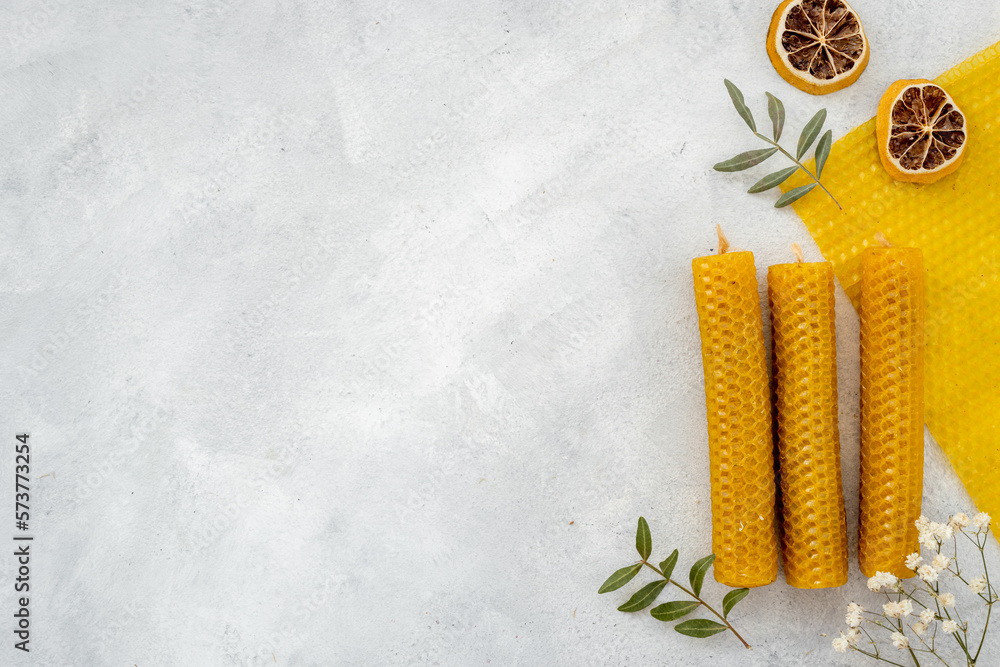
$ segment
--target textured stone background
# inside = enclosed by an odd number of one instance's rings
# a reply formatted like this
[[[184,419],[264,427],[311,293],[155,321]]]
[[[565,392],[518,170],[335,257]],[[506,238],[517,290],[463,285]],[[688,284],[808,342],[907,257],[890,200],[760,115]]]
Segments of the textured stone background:
[[[999,38],[997,3],[856,0],[875,50],[867,71],[853,87],[827,98],[813,98],[782,83],[767,61],[762,43],[772,7],[753,2],[457,2],[243,0],[12,2],[0,6],[0,209],[3,366],[1,434],[30,430],[33,453],[32,654],[14,651],[9,633],[0,662],[21,665],[741,665],[860,664],[828,649],[849,600],[875,603],[855,565],[845,588],[815,592],[791,590],[782,581],[752,593],[732,616],[756,648],[748,653],[728,636],[691,640],[646,616],[615,612],[627,591],[598,597],[595,590],[611,571],[632,561],[635,518],[649,518],[657,556],[679,546],[683,569],[710,549],[705,411],[689,260],[715,249],[713,225],[723,222],[734,245],[756,252],[760,277],[798,241],[812,260],[819,254],[793,211],[772,209],[773,196],[743,193],[762,172],[717,175],[710,165],[756,145],[728,102],[723,76],[739,84],[760,119],[768,89],[786,101],[789,139],[823,105],[837,137],[872,115],[881,92],[894,79],[934,75]],[[841,292],[838,308],[842,438],[853,551],[857,509],[857,317]],[[937,518],[972,505],[941,451],[928,439],[925,508]],[[0,556],[0,613],[13,613],[13,558]],[[10,460],[3,465],[3,494],[13,493]],[[1000,663],[996,638],[982,664]]]

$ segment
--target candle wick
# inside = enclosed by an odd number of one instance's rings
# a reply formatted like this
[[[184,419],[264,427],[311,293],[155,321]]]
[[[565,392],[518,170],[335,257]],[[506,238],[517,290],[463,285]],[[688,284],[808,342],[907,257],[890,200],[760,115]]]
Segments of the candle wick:
[[[882,246],[885,247],[892,247],[892,245],[885,236],[882,232],[876,232],[874,236],[874,240]]]
[[[803,253],[801,247],[796,243],[791,243],[790,247],[795,256],[798,263],[802,263],[805,261]]]
[[[719,243],[718,254],[722,255],[726,253],[729,249],[730,245],[721,228],[721,224],[717,224],[716,229],[718,235]]]

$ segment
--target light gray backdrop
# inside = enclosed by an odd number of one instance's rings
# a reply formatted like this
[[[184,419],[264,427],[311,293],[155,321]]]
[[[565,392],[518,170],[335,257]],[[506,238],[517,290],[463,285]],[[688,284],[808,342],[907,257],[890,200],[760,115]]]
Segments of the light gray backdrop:
[[[595,595],[605,576],[634,559],[633,531],[640,513],[650,519],[656,557],[680,547],[682,569],[711,549],[704,397],[689,260],[715,249],[714,223],[724,223],[734,245],[755,251],[760,277],[798,241],[811,261],[820,254],[794,211],[772,209],[773,196],[743,192],[762,172],[720,175],[710,165],[756,145],[730,105],[721,79],[731,77],[763,119],[766,89],[786,101],[789,139],[823,105],[837,138],[872,115],[883,89],[896,78],[933,76],[998,39],[999,8],[991,0],[857,2],[873,47],[871,64],[855,86],[826,98],[809,97],[779,80],[763,50],[772,3],[703,1],[585,3],[236,0],[10,2],[0,7],[0,293],[2,300],[2,493],[12,495],[14,433],[32,434],[32,653],[13,650],[14,556],[0,556],[1,663],[21,665],[740,665],[861,664],[828,648],[849,600],[875,603],[855,565],[845,588],[809,592],[778,583],[754,592],[732,615],[755,649],[747,653],[731,636],[691,640],[647,616],[614,611],[628,594]],[[847,507],[855,547],[858,434],[857,315],[838,291],[841,416]],[[928,439],[925,509],[937,519],[972,504],[938,447]],[[996,639],[984,662],[1000,661]]]

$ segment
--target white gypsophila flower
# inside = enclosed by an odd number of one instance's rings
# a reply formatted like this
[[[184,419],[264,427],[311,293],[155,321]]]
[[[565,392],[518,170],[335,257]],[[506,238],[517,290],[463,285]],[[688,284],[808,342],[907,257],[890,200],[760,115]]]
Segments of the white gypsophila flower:
[[[970,519],[964,512],[958,512],[949,519],[949,525],[951,525],[953,529],[957,529],[964,528],[970,525]]]
[[[848,610],[846,616],[846,623],[851,628],[857,628],[863,622],[863,608],[858,604],[853,602],[848,605]]]
[[[915,552],[908,555],[905,562],[907,568],[914,570],[919,566],[922,561],[922,558],[919,552]]]
[[[958,631],[959,627],[957,622],[953,620],[945,620],[942,624],[942,630],[948,634],[952,634]]]
[[[898,619],[902,614],[902,609],[900,603],[896,602],[889,602],[884,604],[883,605],[883,613],[889,618]]]
[[[989,528],[991,518],[990,515],[984,512],[981,512],[976,514],[973,518],[973,522],[978,532],[979,531],[983,531]]]
[[[895,631],[891,636],[893,646],[900,650],[906,649],[909,645],[908,639],[901,633]]]
[[[939,595],[938,600],[943,607],[949,608],[953,608],[955,605],[955,598],[954,594],[950,593],[946,593]]]
[[[935,620],[935,612],[930,609],[924,609],[919,616],[919,622],[928,625]]]
[[[980,576],[974,578],[970,581],[968,586],[970,591],[976,594],[982,593],[986,588],[986,581],[985,576],[980,575]]]
[[[931,564],[934,569],[939,572],[946,570],[950,567],[951,559],[943,554],[938,553],[940,554],[936,555]]]
[[[860,638],[860,630],[856,628],[853,628],[844,636],[848,643],[856,646]]]
[[[931,522],[925,515],[921,515],[914,523],[917,529],[921,532],[925,530],[929,527]]]
[[[848,641],[845,637],[841,636],[833,639],[832,644],[834,650],[839,653],[846,653],[848,649],[849,645]]]
[[[928,628],[928,624],[923,622],[919,622],[914,624],[911,628],[915,634],[919,636],[923,636],[926,632]]]
[[[939,541],[943,542],[952,538],[954,533],[950,525],[946,523],[933,523],[934,535]]]
[[[938,578],[938,571],[929,565],[922,565],[917,569],[917,574],[921,579],[927,583],[932,584],[936,582]]]
[[[877,571],[875,575],[868,580],[867,585],[869,589],[874,592],[878,592],[882,587],[893,588],[896,586],[898,580],[893,574],[885,572]]]
[[[898,603],[900,607],[901,616],[905,617],[913,613],[913,607],[912,602],[908,599],[903,599]]]
[[[925,530],[919,532],[918,539],[919,543],[926,549],[937,552],[939,548],[939,544],[933,531],[929,530]]]

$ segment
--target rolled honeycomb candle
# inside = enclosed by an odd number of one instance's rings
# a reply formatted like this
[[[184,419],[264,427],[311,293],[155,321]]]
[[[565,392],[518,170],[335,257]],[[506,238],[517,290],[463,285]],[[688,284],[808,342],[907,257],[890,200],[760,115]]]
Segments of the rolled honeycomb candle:
[[[715,579],[725,585],[735,587],[755,587],[772,583],[777,577],[777,539],[775,525],[775,492],[770,395],[758,287],[753,255],[749,252],[724,253],[725,245],[720,231],[720,250],[723,254],[694,259],[692,264],[702,346],[708,424],[714,564]]]
[[[860,322],[861,326],[861,411],[859,559],[862,572],[870,577],[878,571],[891,572],[900,578],[914,575],[905,565],[906,555],[919,550],[915,522],[920,514],[923,474],[923,354],[924,350],[923,259],[919,248],[883,247],[865,249],[862,259]]]
[[[848,568],[846,520],[842,488],[838,420],[834,277],[832,263],[823,262],[772,265],[768,271],[768,290],[772,325],[774,392],[782,506],[782,552],[786,582],[793,587],[809,589],[841,586],[848,581]]]

